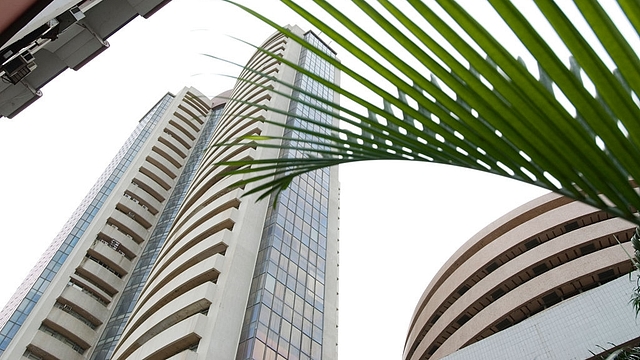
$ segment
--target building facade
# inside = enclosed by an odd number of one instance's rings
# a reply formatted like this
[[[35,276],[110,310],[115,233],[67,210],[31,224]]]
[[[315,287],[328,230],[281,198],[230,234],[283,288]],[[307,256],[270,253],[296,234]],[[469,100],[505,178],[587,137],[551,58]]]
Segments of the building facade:
[[[247,146],[216,146],[245,135],[286,136],[294,141],[298,133],[286,133],[271,121],[283,124],[299,122],[298,116],[331,123],[335,119],[315,113],[306,97],[282,84],[291,83],[326,99],[337,100],[337,95],[276,59],[257,51],[241,74],[235,88],[210,101],[194,89],[187,88],[175,96],[168,94],[152,109],[113,162],[0,316],[0,359],[28,358],[33,359],[276,359],[337,359],[338,184],[337,169],[320,170],[297,178],[279,197],[257,202],[257,195],[242,196],[254,186],[229,187],[243,176],[224,176],[229,169],[216,163],[227,160],[301,156],[286,150]],[[276,32],[262,47],[323,77],[339,82],[339,75],[332,66],[288,37]],[[294,26],[288,28],[331,56],[336,56],[317,36]],[[268,107],[284,110],[294,115],[285,115]]]
[[[635,314],[629,302],[634,282],[627,274],[634,269],[627,252],[633,253],[630,241],[636,226],[589,206],[555,194],[548,194],[532,201],[507,214],[484,229],[462,246],[439,271],[423,294],[413,315],[404,351],[404,359],[542,358],[551,359],[588,358],[609,348],[637,341],[640,328],[635,320]]]
[[[229,191],[229,186],[242,178],[223,176],[227,168],[215,165],[219,161],[296,156],[283,150],[248,146],[209,147],[160,254],[114,352],[113,359],[129,359],[166,358],[180,354],[186,358],[255,359],[333,359],[337,358],[337,198],[338,194],[337,169],[328,169],[301,176],[279,198],[256,203],[254,195],[243,196],[253,185]],[[283,128],[260,120],[265,119],[281,123],[300,121],[292,117],[246,104],[264,105],[329,122],[333,119],[310,113],[310,108],[295,100],[302,96],[272,79],[264,79],[264,74],[277,74],[277,80],[297,84],[321,96],[334,98],[333,93],[266,54],[258,52],[249,61],[227,103],[214,133],[212,143],[228,143],[237,137],[250,135],[283,136]],[[325,62],[282,34],[274,34],[261,46],[266,50],[318,73],[338,81],[336,72]],[[292,31],[306,38],[324,51],[334,53],[312,33],[305,33],[297,27],[290,27]]]
[[[67,69],[78,70],[109,47],[108,38],[136,17],[140,16],[148,18],[170,1],[164,0],[21,0],[4,2],[0,14],[0,79],[0,116],[13,117],[42,96],[41,88],[54,78]]]
[[[54,241],[2,312],[0,318],[0,349],[3,358],[14,359],[24,356],[30,358],[82,359],[92,350],[104,324],[108,319],[154,230],[206,120],[210,107],[208,99],[194,89],[185,89],[176,95],[166,94],[143,119]]]

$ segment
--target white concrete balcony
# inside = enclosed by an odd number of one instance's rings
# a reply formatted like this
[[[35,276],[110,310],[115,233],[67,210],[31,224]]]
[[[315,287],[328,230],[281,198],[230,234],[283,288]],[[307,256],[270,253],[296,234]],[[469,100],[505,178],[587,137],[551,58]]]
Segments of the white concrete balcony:
[[[150,279],[154,279],[156,276],[167,278],[174,277],[169,275],[170,274],[182,271],[184,267],[188,267],[198,262],[217,253],[222,253],[228,248],[228,244],[231,240],[231,231],[227,229],[223,229],[212,236],[198,241],[182,241],[165,254],[163,254],[162,261],[158,263],[153,275]]]
[[[180,241],[180,246],[183,247],[188,244],[204,236],[209,237],[228,228],[237,222],[238,212],[237,208],[230,208],[213,216],[187,232],[185,230],[185,236]],[[157,260],[155,268],[151,275],[150,280],[154,277],[158,269],[162,269],[165,265],[165,261],[171,261],[171,257],[169,255],[175,251],[173,247],[177,244],[172,243],[171,246],[167,246],[163,251]]]
[[[177,178],[177,176],[180,172],[179,169],[165,158],[157,153],[152,151],[145,160],[153,164],[163,171],[166,174],[173,179]]]
[[[35,335],[31,342],[27,347],[31,351],[36,354],[46,354],[47,357],[56,359],[73,360],[84,360],[84,357],[80,353],[76,352],[73,348],[48,334],[37,330]]]
[[[185,211],[191,211],[195,210],[200,211],[199,204],[204,203],[209,203],[212,201],[220,202],[217,200],[221,197],[225,197],[232,192],[237,194],[237,198],[241,197],[243,190],[239,188],[236,188],[230,192],[228,190],[234,182],[238,181],[238,177],[225,177],[219,179],[213,184],[206,182],[202,182],[195,185],[195,181],[192,185],[193,192],[190,191],[187,195],[185,200],[185,204],[189,204],[188,208],[185,207]]]
[[[219,177],[218,181],[222,180],[227,178],[220,175],[229,170],[224,166],[214,166],[213,163],[217,162],[232,161],[236,161],[256,158],[256,150],[250,147],[241,148],[233,147],[229,147],[227,148],[220,148],[220,152],[216,153],[215,157],[211,159],[210,163],[211,163],[208,170],[209,174],[207,176],[208,179]],[[239,180],[238,177],[234,177],[231,179]],[[214,184],[210,184],[211,187]]]
[[[67,286],[59,297],[60,301],[65,303],[72,307],[72,309],[80,314],[92,322],[97,325],[104,323],[107,319],[109,312],[105,306],[89,295],[71,286]]]
[[[263,115],[259,109],[253,107],[248,106],[237,109],[238,112],[237,117],[230,118],[220,132],[215,134],[215,138],[211,142],[218,143],[225,143],[233,139],[243,135],[254,134],[259,134],[263,128],[262,125],[258,119]],[[264,99],[257,102],[257,106],[261,105],[261,103],[268,103]]]
[[[208,309],[213,299],[217,285],[209,282],[195,288],[173,300],[159,310],[154,313],[136,328],[127,327],[120,340],[122,348],[129,348],[136,345],[142,345],[161,332],[181,321],[203,310]]]
[[[224,265],[224,256],[218,254],[199,263],[187,269],[171,279],[164,278],[160,278],[148,285],[141,295],[139,302],[140,307],[135,310],[130,319],[130,324],[136,324],[150,316],[156,311],[177,297],[193,288],[210,281],[215,281]]]
[[[175,180],[170,177],[163,171],[156,166],[149,162],[145,162],[140,168],[140,172],[145,174],[161,185],[164,189],[169,190],[174,186]]]
[[[119,228],[123,228],[125,232],[132,236],[136,241],[136,242],[140,243],[146,240],[149,234],[147,229],[146,229],[139,223],[129,216],[117,210],[114,210],[111,215],[110,220],[116,224]]]
[[[193,114],[197,122],[198,129],[202,128],[206,120],[209,113],[209,109],[204,108],[194,102],[189,102],[191,101],[187,100],[179,104],[179,109],[183,110],[189,114]]]
[[[138,172],[134,178],[134,182],[138,184],[138,186],[151,195],[160,202],[163,202],[168,196],[168,191],[163,188],[153,180],[146,175],[142,173]]]
[[[131,271],[132,265],[131,261],[126,258],[123,254],[117,251],[112,247],[96,239],[88,251],[89,256],[90,255],[101,260],[116,271],[122,275],[126,275]]]
[[[198,112],[193,112],[193,109],[189,109],[180,104],[174,113],[174,116],[178,117],[182,117],[183,122],[193,130],[191,131],[199,132],[201,129],[204,122],[205,115],[201,114]]]
[[[195,221],[199,221],[207,214],[217,209],[218,213],[224,211],[231,207],[236,207],[240,202],[240,197],[244,191],[237,189],[225,193],[225,189],[212,189],[203,195],[201,195],[201,199],[194,199],[198,202],[183,207],[176,217],[169,235],[170,238],[176,233],[181,233],[183,229],[187,229],[193,225]],[[223,196],[219,194],[224,193]],[[207,216],[213,216],[211,214]],[[220,205],[227,204],[224,206]]]
[[[130,184],[127,189],[127,192],[131,194],[134,197],[145,203],[151,213],[157,214],[162,207],[161,201],[159,201],[146,191],[140,187],[133,184]]]
[[[84,278],[77,273],[70,276],[70,279],[75,283],[84,288],[85,289],[76,289],[90,296],[94,296],[98,298],[106,304],[105,307],[113,301],[112,295],[110,295],[87,279]],[[76,284],[71,286],[75,288]]]
[[[94,261],[86,258],[76,270],[78,274],[96,284],[111,296],[113,296],[123,289],[124,284],[123,280],[107,269]]]
[[[195,131],[185,124],[179,119],[175,119],[170,120],[167,128],[173,131],[185,141],[185,143],[189,145],[188,147],[191,148],[193,145],[193,141],[196,138]]]
[[[234,188],[230,191],[231,187],[238,179],[234,177],[224,177],[217,181],[214,186],[212,186],[203,193],[197,201],[196,204],[206,204],[202,210],[198,208],[198,212],[201,212],[205,208],[210,210],[232,200],[236,200],[240,203],[243,193],[244,195],[244,190],[240,188]]]
[[[97,340],[97,333],[86,324],[68,313],[58,308],[54,307],[43,322],[49,327],[66,337],[77,344],[84,349],[91,347]]]
[[[134,239],[127,236],[113,227],[106,224],[101,231],[99,235],[101,234],[108,238],[112,239],[116,241],[120,244],[119,249],[133,258],[137,256],[141,250],[141,246]]]
[[[210,104],[211,106],[209,99],[203,100],[200,95],[195,94],[189,91],[188,91],[182,103],[186,107],[193,109],[194,112],[199,113],[203,115],[207,115],[211,109]]]
[[[180,142],[175,138],[168,133],[164,133],[160,136],[159,141],[164,143],[175,150],[181,157],[185,158],[189,152],[189,148],[186,147]]]
[[[133,200],[125,196],[123,196],[119,201],[117,207],[128,213],[130,212],[134,214],[135,220],[147,229],[151,227],[156,221],[156,219],[151,212],[143,207],[140,203]]]
[[[184,116],[184,112],[179,109],[174,112],[172,117],[169,121],[170,123],[173,122],[177,127],[181,127],[187,132],[190,139],[193,140],[198,136],[198,130],[194,129],[192,123],[197,121],[189,115]]]
[[[204,337],[206,332],[207,317],[201,314],[197,314],[184,320],[168,329],[133,351],[130,349],[119,348],[114,355],[113,359],[165,359],[177,354],[198,343],[200,339]]]
[[[166,145],[160,142],[156,142],[152,148],[153,152],[157,153],[179,168],[182,167],[185,160],[177,153],[172,149]]]

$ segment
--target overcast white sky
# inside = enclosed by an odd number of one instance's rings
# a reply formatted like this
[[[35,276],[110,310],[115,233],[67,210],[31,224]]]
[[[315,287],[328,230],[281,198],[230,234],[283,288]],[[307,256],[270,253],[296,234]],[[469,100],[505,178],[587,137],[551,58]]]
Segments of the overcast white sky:
[[[136,19],[108,40],[112,46],[78,72],[68,71],[43,88],[44,96],[14,119],[0,119],[0,162],[2,169],[0,180],[0,271],[3,275],[0,290],[0,305],[4,305],[148,109],[166,92],[177,92],[184,86],[194,86],[211,97],[233,86],[233,80],[216,74],[236,74],[238,70],[200,54],[211,54],[244,64],[254,50],[227,36],[228,34],[259,45],[273,31],[230,5],[216,0],[174,0],[148,20]],[[340,169],[341,193],[340,264],[340,359],[397,359],[401,357],[408,324],[418,299],[438,269],[457,248],[479,230],[507,212],[546,191],[495,176],[449,167],[423,163],[371,162],[345,166]],[[308,29],[275,1],[246,1],[283,24],[290,23]],[[348,59],[339,53],[339,57],[348,65]]]

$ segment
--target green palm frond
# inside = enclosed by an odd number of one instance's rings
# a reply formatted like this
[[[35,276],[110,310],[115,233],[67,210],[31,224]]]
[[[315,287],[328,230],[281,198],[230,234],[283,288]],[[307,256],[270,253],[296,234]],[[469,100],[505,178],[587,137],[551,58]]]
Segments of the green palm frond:
[[[496,174],[540,186],[609,211],[613,214],[640,223],[633,215],[640,206],[640,197],[634,189],[636,179],[640,179],[640,110],[637,95],[640,91],[640,61],[627,36],[637,38],[640,27],[640,6],[638,2],[620,1],[619,17],[613,20],[596,0],[576,1],[576,11],[565,11],[552,1],[535,1],[537,7],[572,56],[567,64],[560,58],[546,36],[542,36],[512,1],[490,0],[493,10],[502,19],[535,61],[535,69],[528,69],[523,60],[515,57],[491,33],[457,2],[446,0],[428,2],[410,0],[405,3],[354,1],[335,6],[325,1],[316,1],[314,6],[289,0],[283,2],[349,55],[349,62],[343,63],[323,53],[290,32],[251,10],[246,10],[302,44],[342,72],[343,83],[355,83],[366,92],[347,85],[340,87],[292,63],[287,64],[342,96],[347,106],[331,103],[292,85],[293,90],[311,99],[305,104],[340,119],[342,127],[313,123],[320,130],[293,129],[309,135],[306,139],[292,139],[289,145],[307,155],[299,158],[225,163],[242,172],[253,171],[256,177],[247,181],[268,181],[254,190],[267,195],[282,190],[297,174],[346,162],[382,159],[399,159],[449,164]],[[576,27],[576,17],[583,17],[602,47],[598,52]],[[637,32],[623,35],[616,25],[627,20]],[[255,142],[257,146],[269,146],[265,139],[249,138],[237,142]],[[345,10],[342,5],[358,8]]]
[[[629,348],[618,349],[610,354],[605,358],[600,357],[605,360],[640,360],[640,347],[633,347]]]

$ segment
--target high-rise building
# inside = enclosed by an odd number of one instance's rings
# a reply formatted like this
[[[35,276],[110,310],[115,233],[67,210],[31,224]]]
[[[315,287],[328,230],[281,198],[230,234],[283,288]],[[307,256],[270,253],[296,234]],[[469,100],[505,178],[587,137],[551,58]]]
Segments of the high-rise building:
[[[0,314],[0,348],[3,358],[18,358],[22,355],[33,358],[81,359],[86,352],[92,348],[103,324],[108,320],[113,307],[141,256],[150,236],[159,227],[158,223],[205,122],[210,106],[208,99],[194,89],[185,89],[175,96],[168,94],[159,101],[139,123],[135,130],[10,301]]]
[[[405,360],[430,359],[510,359],[514,358],[549,359],[589,358],[608,349],[639,343],[639,326],[633,306],[629,303],[636,279],[627,275],[634,267],[628,255],[634,251],[629,240],[635,231],[635,225],[598,209],[556,194],[551,193],[534,200],[512,211],[483,229],[460,248],[439,271],[421,297],[412,318],[403,356]]]
[[[339,82],[339,75],[329,63],[286,36],[276,32],[262,45],[277,58],[256,51],[233,89],[210,101],[193,88],[186,88],[176,95],[167,94],[145,117],[0,316],[0,359],[167,359],[337,359],[338,182],[337,169],[324,169],[300,176],[280,196],[257,202],[257,195],[243,196],[254,184],[233,188],[229,186],[246,175],[225,176],[229,169],[216,163],[227,160],[302,156],[287,149],[223,145],[239,137],[256,134],[294,139],[302,135],[271,123],[298,124],[301,117],[332,123],[334,119],[313,110],[313,99],[282,84],[290,83],[324,98],[337,100],[337,94],[279,61],[282,57],[332,81]],[[335,53],[315,35],[294,26],[288,28],[330,56]],[[290,112],[269,111],[269,107]]]

